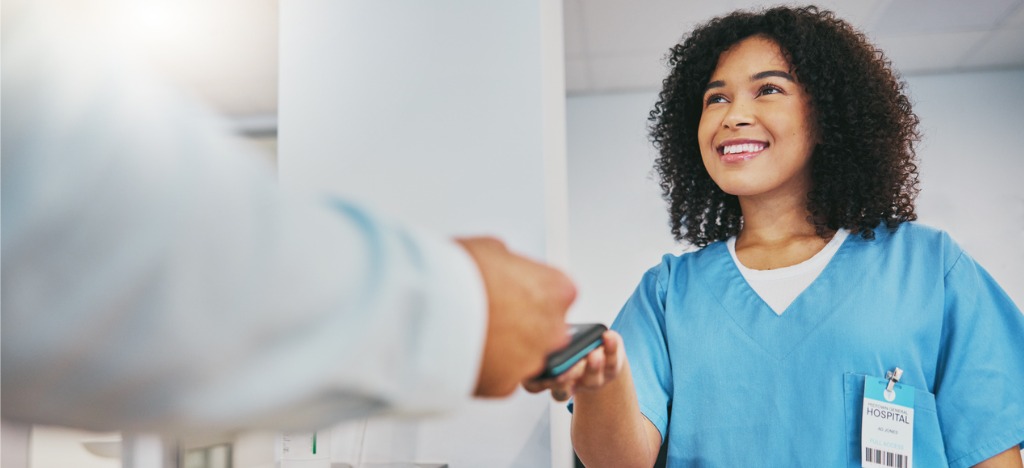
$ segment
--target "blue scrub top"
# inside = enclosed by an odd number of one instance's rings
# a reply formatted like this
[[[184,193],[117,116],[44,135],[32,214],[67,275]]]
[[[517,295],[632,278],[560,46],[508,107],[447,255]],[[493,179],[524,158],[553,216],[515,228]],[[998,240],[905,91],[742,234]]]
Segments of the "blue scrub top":
[[[667,440],[669,467],[710,466],[860,467],[861,401],[866,376],[882,377],[896,366],[904,370],[901,382],[915,390],[914,467],[971,466],[1024,441],[1024,316],[995,281],[944,232],[907,222],[893,232],[880,226],[873,241],[850,235],[821,275],[779,316],[749,287],[721,241],[682,256],[665,255],[661,264],[647,272],[611,327],[623,336],[642,411]]]

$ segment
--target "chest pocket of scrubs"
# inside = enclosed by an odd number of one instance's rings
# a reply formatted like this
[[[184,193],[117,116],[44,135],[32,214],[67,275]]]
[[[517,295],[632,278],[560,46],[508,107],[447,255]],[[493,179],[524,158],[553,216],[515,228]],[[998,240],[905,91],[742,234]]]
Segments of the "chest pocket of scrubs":
[[[914,388],[914,419],[913,466],[918,467],[943,467],[948,466],[936,410],[935,396],[929,392]],[[846,429],[848,445],[847,452],[848,466],[852,468],[861,468],[861,428],[865,375],[861,374],[845,373],[844,378],[846,421]]]

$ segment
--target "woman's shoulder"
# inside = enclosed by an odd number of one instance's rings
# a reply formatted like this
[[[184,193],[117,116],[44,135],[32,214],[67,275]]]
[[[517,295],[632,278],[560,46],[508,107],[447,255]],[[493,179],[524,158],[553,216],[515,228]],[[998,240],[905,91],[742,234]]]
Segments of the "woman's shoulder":
[[[960,246],[947,231],[924,223],[914,221],[899,224],[895,229],[891,229],[881,223],[874,231],[875,239],[866,241],[856,234],[851,236],[868,245],[876,244],[890,253],[915,257],[921,256],[942,262],[947,267],[951,265],[963,254],[963,250]]]
[[[670,282],[676,282],[680,281],[679,275],[686,275],[686,271],[703,271],[712,266],[716,260],[721,260],[723,255],[728,259],[729,255],[725,241],[719,241],[700,248],[692,246],[681,245],[678,251],[663,254],[659,263],[651,267],[645,275],[645,279],[659,282],[663,284],[670,281],[669,278],[673,278]]]
[[[675,285],[683,284],[694,277],[690,272],[695,271],[700,271],[702,263],[706,262],[705,258],[716,249],[721,248],[728,255],[723,243],[717,242],[702,248],[691,247],[683,245],[676,251],[665,253],[660,257],[660,262],[649,267],[641,278],[638,289],[663,299]],[[719,248],[716,244],[722,244]]]
[[[925,239],[936,238],[949,237],[949,233],[944,230],[928,224],[916,221],[909,221],[900,224],[896,230],[896,232],[902,231],[904,235]],[[887,228],[882,224],[879,229],[886,230]]]
[[[699,262],[717,254],[727,253],[726,241],[716,241],[704,247],[698,247],[686,245],[681,245],[678,252],[671,252],[663,254],[661,259],[661,263],[653,268],[665,267],[669,269],[673,269],[679,266],[695,262]]]
[[[949,245],[951,246],[956,244],[951,235],[945,230],[923,223],[915,221],[910,221],[899,224],[895,229],[890,229],[883,224],[879,225],[875,230],[876,237],[884,240],[887,238],[897,242],[905,242],[924,247],[938,244]]]

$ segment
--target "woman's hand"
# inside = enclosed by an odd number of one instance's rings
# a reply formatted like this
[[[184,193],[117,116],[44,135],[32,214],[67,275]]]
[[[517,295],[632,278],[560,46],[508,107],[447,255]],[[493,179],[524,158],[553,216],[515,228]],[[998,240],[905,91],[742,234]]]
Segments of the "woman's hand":
[[[566,401],[578,392],[593,391],[599,389],[616,378],[622,370],[626,358],[621,336],[613,330],[607,330],[602,336],[603,344],[593,351],[567,371],[552,379],[523,381],[523,386],[528,392],[535,393],[550,389],[553,398],[558,401]]]

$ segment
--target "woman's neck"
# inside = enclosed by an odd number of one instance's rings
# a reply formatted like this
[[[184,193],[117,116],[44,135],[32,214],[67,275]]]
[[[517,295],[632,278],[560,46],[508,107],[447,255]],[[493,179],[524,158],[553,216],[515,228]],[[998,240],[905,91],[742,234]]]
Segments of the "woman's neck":
[[[785,199],[762,200],[741,198],[740,202],[743,215],[743,226],[737,237],[736,246],[737,257],[744,266],[757,270],[775,269],[797,264],[809,259],[824,248],[828,241],[817,234],[815,226],[807,220],[810,216],[802,198],[790,197]]]

